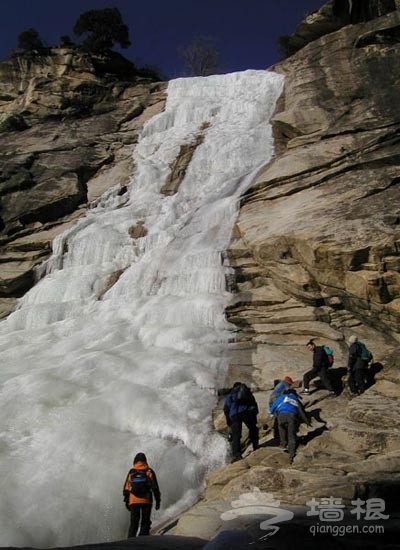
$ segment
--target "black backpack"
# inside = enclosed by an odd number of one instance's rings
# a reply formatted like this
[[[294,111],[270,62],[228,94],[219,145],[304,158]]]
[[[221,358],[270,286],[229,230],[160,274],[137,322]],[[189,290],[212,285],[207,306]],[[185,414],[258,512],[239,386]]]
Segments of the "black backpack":
[[[234,389],[236,390],[233,396],[233,401],[238,404],[241,405],[250,405],[254,404],[254,397],[249,387],[242,383],[236,388]]]
[[[130,491],[134,496],[141,498],[147,498],[151,491],[151,481],[148,476],[149,469],[132,469],[132,473],[130,478],[130,482],[131,486]]]

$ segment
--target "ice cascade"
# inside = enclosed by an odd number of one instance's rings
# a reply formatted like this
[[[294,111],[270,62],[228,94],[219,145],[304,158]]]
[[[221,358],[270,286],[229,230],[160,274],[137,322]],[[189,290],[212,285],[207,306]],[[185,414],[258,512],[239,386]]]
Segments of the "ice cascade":
[[[157,471],[162,495],[161,510],[153,513],[153,526],[172,517],[193,503],[202,491],[205,473],[225,463],[227,450],[226,441],[212,429],[211,412],[216,402],[216,390],[224,381],[227,364],[227,343],[232,331],[223,314],[230,295],[225,288],[228,267],[224,266],[220,254],[227,248],[238,210],[238,198],[273,154],[273,141],[269,121],[282,88],[283,77],[268,71],[247,71],[240,73],[170,81],[166,109],[147,123],[134,153],[135,171],[125,197],[110,192],[79,222],[55,241],[47,273],[20,301],[18,309],[0,324],[1,386],[0,465],[1,469],[0,546],[32,546],[46,548],[125,539],[129,518],[122,501],[122,486],[136,452],[145,452],[152,467]],[[182,145],[194,143],[200,134],[201,138],[177,192],[168,196],[160,192]],[[131,238],[130,229],[134,226],[143,226],[142,237]]]

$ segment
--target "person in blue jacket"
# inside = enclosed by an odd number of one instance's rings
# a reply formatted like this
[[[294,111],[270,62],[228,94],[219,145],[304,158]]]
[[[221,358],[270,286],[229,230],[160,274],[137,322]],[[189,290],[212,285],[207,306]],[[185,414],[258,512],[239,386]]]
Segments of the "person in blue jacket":
[[[292,463],[296,453],[297,443],[297,433],[300,421],[301,419],[309,426],[311,425],[297,392],[293,388],[285,391],[277,397],[270,407],[269,411],[271,416],[277,416],[280,441],[281,447],[288,448],[290,462]]]
[[[289,390],[292,386],[294,382],[292,378],[288,376],[286,376],[281,380],[274,386],[273,390],[270,395],[269,400],[269,406],[271,406],[275,399],[285,391]],[[273,429],[274,441],[278,443],[280,439],[279,436],[279,432],[278,428],[277,415],[274,416]]]
[[[240,442],[242,433],[242,423],[246,425],[249,431],[249,437],[255,451],[258,447],[259,439],[259,432],[257,424],[257,416],[259,411],[257,403],[253,394],[250,389],[244,384],[240,382],[235,382],[230,392],[225,399],[224,408],[224,412],[227,424],[231,429],[232,462],[242,459]]]

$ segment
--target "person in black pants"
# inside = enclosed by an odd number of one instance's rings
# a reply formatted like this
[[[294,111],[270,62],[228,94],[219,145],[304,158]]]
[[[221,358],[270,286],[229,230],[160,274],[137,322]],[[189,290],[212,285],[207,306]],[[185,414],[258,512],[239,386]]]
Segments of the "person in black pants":
[[[140,527],[139,536],[149,535],[151,524],[151,515],[153,495],[156,503],[155,509],[158,510],[160,505],[161,496],[155,472],[148,466],[146,457],[144,453],[139,453],[134,457],[133,466],[128,473],[126,480],[124,484],[123,493],[125,505],[131,514],[131,519],[128,534],[128,538],[135,537]]]
[[[358,336],[352,335],[349,339],[350,348],[349,349],[348,363],[349,375],[348,384],[352,395],[361,395],[365,390],[367,386],[366,379],[366,374],[369,361],[362,358],[362,354],[361,349],[362,343],[358,341]]]
[[[269,410],[271,416],[277,417],[279,430],[280,442],[280,447],[288,449],[290,461],[291,464],[295,456],[297,445],[297,432],[301,420],[305,422],[309,427],[311,424],[299,397],[294,389],[288,389],[278,396],[271,405]]]
[[[245,424],[249,431],[249,437],[255,451],[258,447],[259,441],[259,430],[257,424],[258,406],[254,396],[249,388],[244,384],[236,381],[225,400],[224,407],[224,413],[226,418],[227,424],[231,429],[232,443],[232,463],[241,459],[241,446],[242,424]]]
[[[316,346],[313,340],[309,340],[306,345],[308,350],[313,353],[313,358],[312,369],[306,372],[303,377],[303,387],[302,394],[308,394],[310,381],[317,377],[319,377],[325,389],[329,391],[333,397],[335,393],[327,372],[329,364],[328,357],[323,347],[324,346]]]

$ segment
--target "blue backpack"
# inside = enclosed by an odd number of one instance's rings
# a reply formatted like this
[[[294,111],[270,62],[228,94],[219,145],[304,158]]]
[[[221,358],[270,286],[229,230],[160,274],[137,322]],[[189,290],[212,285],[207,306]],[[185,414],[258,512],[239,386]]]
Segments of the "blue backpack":
[[[147,475],[148,469],[132,469],[130,481],[131,486],[130,491],[134,496],[141,498],[147,498],[151,490],[151,481]]]

